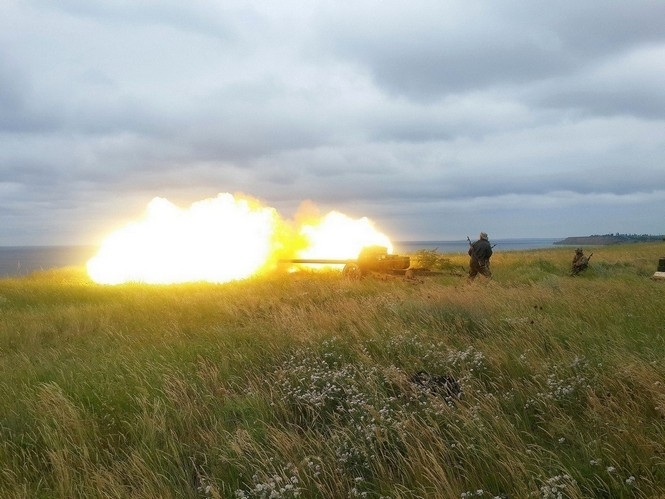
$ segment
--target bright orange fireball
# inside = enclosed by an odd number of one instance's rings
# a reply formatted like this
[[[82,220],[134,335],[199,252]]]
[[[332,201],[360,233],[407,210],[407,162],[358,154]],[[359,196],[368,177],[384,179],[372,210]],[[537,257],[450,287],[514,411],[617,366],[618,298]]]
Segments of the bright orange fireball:
[[[364,246],[377,244],[393,250],[388,237],[377,231],[367,218],[353,219],[334,211],[317,220],[309,220],[299,228],[292,228],[281,218],[275,209],[264,206],[254,199],[223,193],[215,197],[194,203],[187,209],[180,208],[163,198],[154,198],[149,204],[143,218],[130,223],[108,236],[103,242],[97,254],[87,262],[88,273],[93,281],[104,284],[118,284],[127,282],[160,283],[176,283],[202,281],[221,283],[250,277],[274,266],[279,257],[351,259],[356,257]]]

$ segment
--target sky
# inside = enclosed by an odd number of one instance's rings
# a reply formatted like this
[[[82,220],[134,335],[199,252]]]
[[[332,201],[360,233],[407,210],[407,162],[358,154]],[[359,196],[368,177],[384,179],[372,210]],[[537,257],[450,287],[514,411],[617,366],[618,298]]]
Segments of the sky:
[[[561,237],[612,233],[665,234],[665,3],[661,0],[602,1],[382,0],[188,0],[3,0],[0,4],[0,246],[98,244],[108,233],[141,216],[152,198],[159,196],[183,207],[221,193],[244,193],[275,209],[286,219],[294,218],[303,203],[313,203],[323,214],[333,209],[352,217],[367,217],[394,240],[457,240],[484,230],[492,238]]]

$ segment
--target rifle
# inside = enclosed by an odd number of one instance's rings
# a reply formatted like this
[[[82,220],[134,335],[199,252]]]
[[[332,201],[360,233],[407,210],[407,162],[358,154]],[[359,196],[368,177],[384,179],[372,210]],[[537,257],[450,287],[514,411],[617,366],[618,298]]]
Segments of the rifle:
[[[476,250],[468,235],[467,237],[467,240],[469,244],[469,255],[476,259],[477,259]]]

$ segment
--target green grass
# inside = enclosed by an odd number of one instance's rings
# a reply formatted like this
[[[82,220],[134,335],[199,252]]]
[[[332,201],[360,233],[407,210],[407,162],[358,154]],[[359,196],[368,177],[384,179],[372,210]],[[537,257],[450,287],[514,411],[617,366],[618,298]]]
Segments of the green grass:
[[[665,282],[650,279],[665,249],[659,242],[594,248],[590,268],[578,277],[568,275],[573,251],[563,248],[496,254],[492,259],[493,280],[468,283],[459,270],[467,266],[466,255],[441,255],[441,275],[412,279],[374,275],[358,281],[344,279],[339,272],[276,274],[220,285],[198,283],[168,286],[129,285],[101,286],[91,283],[80,268],[68,268],[0,281],[0,497],[37,498],[369,497],[374,498],[566,497],[647,498],[665,496]],[[425,392],[408,380],[418,370],[454,376],[464,389],[460,400]]]

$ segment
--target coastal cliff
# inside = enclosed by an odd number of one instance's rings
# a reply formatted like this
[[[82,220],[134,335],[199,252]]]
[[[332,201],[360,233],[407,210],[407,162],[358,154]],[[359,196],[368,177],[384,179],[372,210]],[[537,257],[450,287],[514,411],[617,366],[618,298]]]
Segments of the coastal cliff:
[[[556,245],[568,245],[572,246],[587,245],[605,245],[625,243],[665,241],[665,235],[653,235],[621,234],[615,234],[596,235],[584,236],[578,236],[568,237],[560,241],[553,242]]]

